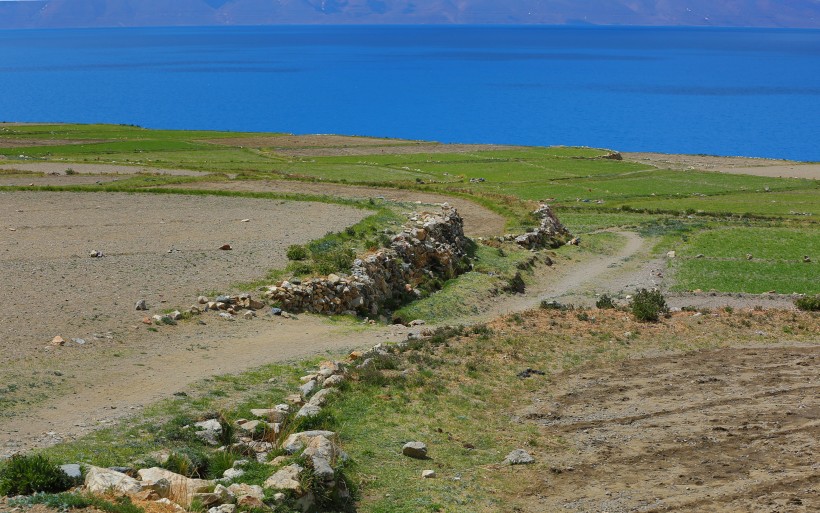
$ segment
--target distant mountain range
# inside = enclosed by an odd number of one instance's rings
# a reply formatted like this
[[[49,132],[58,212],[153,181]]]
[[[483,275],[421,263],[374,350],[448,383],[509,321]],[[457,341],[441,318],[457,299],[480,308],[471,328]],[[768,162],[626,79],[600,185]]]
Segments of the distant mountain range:
[[[41,0],[0,0],[0,28],[232,25],[307,24],[501,24],[707,26],[820,28],[820,0]]]

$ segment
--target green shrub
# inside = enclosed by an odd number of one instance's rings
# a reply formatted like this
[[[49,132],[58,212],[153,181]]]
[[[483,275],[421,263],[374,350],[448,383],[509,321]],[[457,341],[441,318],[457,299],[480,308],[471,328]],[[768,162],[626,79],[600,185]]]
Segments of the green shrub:
[[[799,310],[806,311],[820,311],[820,294],[815,296],[807,296],[799,298],[795,301],[795,305]]]
[[[305,260],[308,256],[308,251],[306,247],[301,245],[290,245],[286,251],[286,255],[289,260],[298,261]]]
[[[606,294],[602,294],[596,302],[596,307],[599,309],[611,309],[615,308],[614,302],[610,296]]]
[[[41,455],[26,456],[22,455],[14,455],[0,471],[0,496],[27,495],[38,492],[61,492],[70,488],[72,484],[70,478],[57,466]]]
[[[667,314],[669,310],[664,298],[660,291],[654,290],[640,289],[635,295],[632,301],[631,306],[632,313],[638,321],[645,322],[657,322],[661,315]]]

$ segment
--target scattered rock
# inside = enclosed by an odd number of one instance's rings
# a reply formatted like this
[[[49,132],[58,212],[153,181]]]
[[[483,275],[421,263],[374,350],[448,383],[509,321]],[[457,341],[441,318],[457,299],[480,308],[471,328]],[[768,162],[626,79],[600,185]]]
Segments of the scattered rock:
[[[437,473],[433,470],[425,470],[421,473],[422,478],[435,478]]]
[[[82,479],[82,475],[81,466],[78,464],[66,464],[59,467],[72,481],[79,483]]]
[[[343,375],[338,374],[329,377],[324,380],[322,384],[323,388],[334,388],[340,386],[344,379]]]
[[[510,465],[514,465],[531,464],[535,462],[534,458],[525,451],[521,449],[516,449],[508,454],[503,463]]]
[[[328,397],[339,392],[333,388],[324,388],[316,393],[310,400],[307,404],[320,407],[323,406],[327,403]]]
[[[156,482],[162,479],[167,480],[170,484],[170,497],[174,497],[181,506],[186,507],[190,506],[190,501],[194,494],[201,493],[207,493],[215,483],[213,481],[198,479],[192,479],[158,467],[138,470],[138,475],[143,482]]]
[[[224,471],[222,477],[229,480],[238,478],[245,474],[245,470],[234,468],[229,468]]]
[[[666,255],[668,257],[666,258],[672,259],[676,258],[676,251],[668,251]]]
[[[311,379],[301,386],[299,388],[300,392],[305,399],[310,396],[317,386],[317,382],[315,379]]]
[[[95,250],[91,250],[89,254],[89,257],[94,258],[100,258],[104,256],[104,255],[101,251]]]
[[[231,250],[233,249],[231,245],[229,244],[225,244],[221,246],[220,245],[219,249],[225,251]]]
[[[237,506],[233,504],[221,504],[223,505],[216,506],[208,509],[208,513],[235,513]]]
[[[148,310],[148,308],[145,300],[143,299],[137,301],[135,306],[135,310],[140,311],[144,311]]]
[[[317,415],[321,412],[321,407],[317,405],[313,404],[306,404],[300,408],[296,415],[296,418],[308,418],[313,417]]]
[[[265,481],[263,487],[268,489],[279,490],[291,490],[301,495],[303,491],[299,479],[299,475],[305,468],[294,464],[282,468],[276,472]]]
[[[53,338],[50,343],[53,346],[61,346],[65,345],[66,342],[64,338],[58,335]]]
[[[113,492],[116,494],[135,494],[141,492],[143,488],[143,484],[123,473],[108,469],[92,466],[88,466],[84,483],[87,492],[100,494]]]
[[[262,500],[264,497],[264,491],[262,487],[258,485],[250,485],[242,483],[235,483],[227,487],[227,490],[235,496],[239,500],[245,497],[253,497]]]
[[[291,435],[285,440],[281,447],[287,453],[293,455],[306,447],[310,440],[318,436],[322,436],[328,439],[333,439],[337,435],[333,431],[314,430],[312,431],[299,432]]]
[[[428,450],[426,444],[419,442],[407,442],[403,447],[402,451],[403,455],[413,458],[418,459],[426,459]]]
[[[204,421],[195,423],[194,426],[200,430],[195,433],[198,438],[199,438],[208,444],[214,446],[219,445],[219,436],[222,432],[222,425],[218,420],[214,419]]]

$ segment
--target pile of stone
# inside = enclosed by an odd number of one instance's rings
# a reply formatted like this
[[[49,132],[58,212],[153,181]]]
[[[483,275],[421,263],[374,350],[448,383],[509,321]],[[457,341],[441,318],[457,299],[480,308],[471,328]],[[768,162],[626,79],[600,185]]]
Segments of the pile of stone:
[[[312,489],[305,489],[304,483],[320,483],[323,493],[342,501],[351,499],[344,479],[339,479],[334,469],[348,457],[340,447],[337,434],[330,431],[308,431],[293,433],[286,437],[282,436],[284,426],[290,418],[311,417],[319,414],[331,396],[338,393],[338,387],[346,378],[349,363],[328,361],[320,364],[318,369],[303,377],[299,392],[287,397],[287,404],[251,410],[254,420],[240,419],[234,422],[239,434],[237,442],[228,447],[218,448],[272,465],[272,474],[261,487],[238,483],[228,484],[244,475],[242,468],[249,460],[239,460],[217,480],[192,479],[159,467],[141,469],[130,475],[119,469],[88,467],[85,479],[85,488],[89,493],[126,495],[144,501],[154,501],[179,507],[180,511],[196,503],[208,508],[208,513],[234,513],[238,508],[249,509],[266,507],[264,501],[266,489],[274,492],[272,496],[275,503],[290,500],[292,505],[306,512],[315,506],[317,500]],[[217,419],[211,419],[193,424],[197,436],[208,444],[218,446],[223,426]],[[309,465],[285,464],[293,456],[299,456]],[[282,451],[289,456],[280,456],[268,462],[269,454],[274,450]],[[357,358],[375,354],[376,348],[367,353],[353,355]]]
[[[330,275],[301,282],[286,281],[270,286],[264,296],[280,304],[288,312],[309,312],[327,314],[350,314],[375,315],[387,304],[400,303],[419,294],[418,287],[432,279],[451,279],[467,269],[465,248],[467,241],[463,231],[463,221],[454,208],[444,204],[440,213],[413,213],[401,233],[394,236],[389,247],[381,249],[371,255],[355,260],[349,276]]]
[[[536,249],[550,247],[557,247],[562,245],[572,238],[571,234],[561,223],[548,205],[541,205],[533,214],[540,220],[540,224],[538,228],[519,236],[514,237],[514,241],[519,245],[528,249]]]

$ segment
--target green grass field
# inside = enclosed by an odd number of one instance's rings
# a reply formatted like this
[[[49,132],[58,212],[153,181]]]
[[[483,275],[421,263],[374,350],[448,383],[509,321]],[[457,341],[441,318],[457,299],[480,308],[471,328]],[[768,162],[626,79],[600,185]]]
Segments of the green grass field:
[[[759,177],[700,171],[670,171],[624,161],[601,159],[608,151],[590,148],[553,147],[405,154],[393,154],[376,151],[371,155],[309,156],[292,157],[274,144],[280,134],[152,130],[131,126],[101,125],[0,125],[0,151],[6,165],[18,162],[58,161],[70,168],[72,163],[105,163],[198,170],[213,173],[205,180],[226,180],[228,175],[245,180],[274,178],[413,188],[470,198],[508,217],[508,229],[519,230],[531,222],[526,214],[540,201],[549,201],[572,232],[582,234],[609,228],[646,230],[660,221],[680,220],[693,216],[701,221],[682,231],[666,230],[658,251],[686,247],[675,288],[745,292],[790,289],[794,280],[812,283],[811,266],[789,268],[766,257],[753,261],[755,280],[743,279],[743,273],[733,271],[724,259],[738,256],[709,256],[708,239],[716,233],[733,241],[727,247],[761,248],[770,245],[774,233],[766,228],[784,227],[791,259],[805,255],[819,261],[817,236],[820,195],[817,180]],[[124,178],[109,185],[108,189],[131,189],[204,179],[198,178],[157,176]],[[745,218],[757,219],[761,229],[728,233],[747,226]],[[260,147],[242,147],[236,138],[258,138]],[[64,143],[54,146],[36,146],[37,139]],[[332,149],[345,142],[312,143]],[[706,256],[694,263],[688,257],[702,252]],[[807,285],[796,289],[811,291],[818,287]],[[409,141],[395,141],[395,145],[407,145]],[[484,179],[472,184],[470,179]]]

